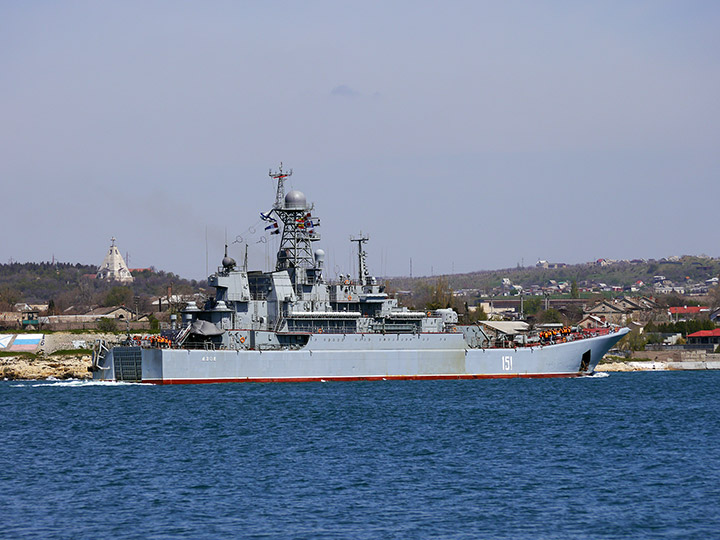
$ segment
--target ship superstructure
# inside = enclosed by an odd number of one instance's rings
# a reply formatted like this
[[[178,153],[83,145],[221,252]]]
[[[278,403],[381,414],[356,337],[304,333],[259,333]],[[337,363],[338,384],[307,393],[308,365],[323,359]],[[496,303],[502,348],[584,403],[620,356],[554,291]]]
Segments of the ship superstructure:
[[[209,285],[215,288],[216,294],[201,309],[191,302],[183,312],[184,327],[189,328],[177,343],[183,346],[222,349],[257,347],[268,349],[306,344],[311,334],[402,333],[421,333],[449,331],[457,326],[458,316],[453,310],[442,310],[431,314],[399,307],[396,299],[390,297],[376,279],[368,273],[364,245],[369,238],[361,234],[351,240],[357,244],[358,276],[342,275],[331,283],[324,277],[325,251],[312,247],[319,239],[320,220],[302,192],[295,190],[284,193],[284,179],[293,173],[280,171],[269,174],[277,180],[276,201],[271,211],[261,214],[270,231],[281,235],[274,272],[249,271],[245,268],[238,268],[236,261],[225,254],[220,268],[209,279]],[[203,322],[210,323],[221,331],[207,336],[207,326]]]
[[[269,171],[277,186],[275,202],[270,212],[259,213],[269,234],[280,236],[274,272],[248,271],[246,255],[242,268],[225,252],[220,268],[207,280],[216,293],[200,307],[191,301],[182,312],[182,326],[163,340],[149,342],[138,337],[110,350],[98,343],[92,369],[96,379],[133,380],[158,383],[408,378],[465,378],[515,376],[567,376],[590,373],[601,357],[625,332],[549,345],[524,346],[529,342],[503,343],[503,348],[494,348],[490,338],[479,325],[458,325],[458,314],[450,308],[424,312],[400,307],[368,271],[364,246],[370,239],[362,233],[350,239],[357,244],[357,276],[341,275],[332,281],[325,277],[325,251],[312,248],[320,239],[320,221],[303,193],[294,189],[285,194],[284,181],[293,171],[283,171],[282,164],[277,172]]]

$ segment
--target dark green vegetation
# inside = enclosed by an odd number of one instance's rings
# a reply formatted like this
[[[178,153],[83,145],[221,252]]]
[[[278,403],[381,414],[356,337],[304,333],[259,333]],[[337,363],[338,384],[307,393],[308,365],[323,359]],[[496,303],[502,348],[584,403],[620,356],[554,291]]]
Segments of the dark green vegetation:
[[[115,320],[110,318],[101,318],[97,323],[97,329],[102,332],[106,332],[111,333],[117,331],[117,324]]]
[[[0,351],[0,357],[20,357],[30,359],[35,358],[38,356],[34,353],[23,351]]]
[[[701,330],[712,330],[716,328],[715,323],[708,319],[693,319],[693,320],[656,324],[651,321],[645,326],[642,334],[637,328],[632,331],[618,343],[618,348],[623,349],[628,349],[634,351],[641,351],[645,350],[646,345],[662,344],[664,335],[671,334],[682,334],[684,339],[677,344],[684,344],[688,335]]]
[[[64,349],[55,351],[51,353],[50,352],[50,356],[75,356],[90,355],[94,352],[90,349],[78,348],[80,349]]]
[[[640,330],[634,329],[619,341],[616,348],[622,350],[640,351],[645,350],[645,346],[648,342],[647,337],[638,331]]]
[[[712,330],[716,328],[714,322],[708,319],[692,319],[694,320],[655,324],[652,321],[645,326],[645,333],[662,333],[669,334],[680,333],[684,336],[702,330]]]
[[[37,303],[49,303],[48,311],[52,314],[59,314],[69,307],[106,306],[125,305],[134,309],[136,305],[140,311],[148,311],[150,298],[154,296],[167,295],[170,286],[173,294],[189,294],[198,292],[206,283],[193,280],[185,280],[170,272],[148,270],[134,273],[134,282],[129,285],[120,285],[95,279],[97,267],[93,265],[41,262],[43,263],[22,263],[0,264],[0,311],[9,310],[16,302]]]

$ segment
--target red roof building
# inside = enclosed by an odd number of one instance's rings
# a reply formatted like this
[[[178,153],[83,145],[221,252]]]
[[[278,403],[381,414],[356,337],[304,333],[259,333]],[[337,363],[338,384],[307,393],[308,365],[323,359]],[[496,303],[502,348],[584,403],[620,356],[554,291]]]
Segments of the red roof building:
[[[671,307],[668,309],[671,314],[697,314],[703,312],[709,312],[709,307],[703,306],[685,306],[683,307]]]
[[[708,314],[710,313],[710,308],[706,306],[684,306],[682,307],[672,307],[668,308],[668,313],[671,319],[676,320],[683,318],[695,318],[701,315]]]
[[[715,328],[717,329],[709,330],[704,330],[698,331],[688,335],[688,337],[720,337],[720,328]]]
[[[688,344],[709,345],[720,345],[720,327],[712,330],[704,330],[698,331],[688,335]]]

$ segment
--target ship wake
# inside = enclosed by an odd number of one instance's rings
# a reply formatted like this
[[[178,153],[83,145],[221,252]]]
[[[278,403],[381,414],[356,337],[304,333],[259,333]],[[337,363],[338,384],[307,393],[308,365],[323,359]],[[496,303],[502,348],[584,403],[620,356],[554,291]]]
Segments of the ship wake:
[[[13,387],[51,388],[64,387],[70,387],[74,388],[85,387],[93,387],[97,386],[106,387],[141,386],[149,387],[154,386],[136,382],[124,382],[92,380],[76,379],[58,380],[48,379],[44,381],[28,381],[25,383],[13,385]]]
[[[609,373],[605,372],[594,372],[594,373],[577,377],[580,379],[600,379],[605,378],[610,376]]]

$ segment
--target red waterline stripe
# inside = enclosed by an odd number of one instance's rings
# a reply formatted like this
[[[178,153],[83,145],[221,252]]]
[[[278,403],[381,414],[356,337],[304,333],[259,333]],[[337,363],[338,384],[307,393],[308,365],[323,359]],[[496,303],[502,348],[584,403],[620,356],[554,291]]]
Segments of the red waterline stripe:
[[[426,375],[374,376],[340,377],[303,377],[281,378],[234,378],[212,379],[146,379],[141,382],[146,383],[160,385],[195,384],[233,383],[244,382],[269,383],[284,382],[314,382],[331,381],[335,382],[348,381],[370,381],[393,380],[454,380],[477,379],[504,379],[527,378],[531,379],[540,378],[571,378],[589,374],[582,371],[582,373],[523,374],[474,375],[470,374],[456,375]]]

